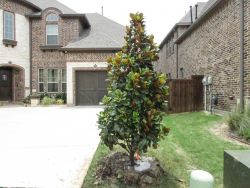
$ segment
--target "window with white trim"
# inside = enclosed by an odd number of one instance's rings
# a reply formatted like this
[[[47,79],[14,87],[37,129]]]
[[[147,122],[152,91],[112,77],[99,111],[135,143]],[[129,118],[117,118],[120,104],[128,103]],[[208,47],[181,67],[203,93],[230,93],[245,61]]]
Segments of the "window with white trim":
[[[61,82],[61,91],[64,93],[68,92],[67,91],[67,82],[66,84],[67,80],[66,73],[66,69],[62,69]]]
[[[46,27],[46,44],[49,45],[57,45],[58,43],[58,24],[47,24]]]
[[[38,92],[41,93],[45,92],[45,90],[44,85],[45,87],[44,81],[45,83],[44,76],[45,76],[44,72],[45,74],[44,69],[39,69],[38,72],[39,72],[38,75]]]
[[[4,28],[3,26],[4,30],[4,37],[2,38],[9,40],[15,40],[15,31],[14,33],[15,27],[15,22],[14,13],[6,11],[4,11]]]
[[[59,19],[58,15],[57,15],[53,13],[52,13],[48,15],[47,14],[46,21],[59,21]]]
[[[59,90],[59,73],[58,69],[48,69],[48,79],[47,83],[48,87],[46,88],[48,88],[48,92],[51,93],[57,93]]]

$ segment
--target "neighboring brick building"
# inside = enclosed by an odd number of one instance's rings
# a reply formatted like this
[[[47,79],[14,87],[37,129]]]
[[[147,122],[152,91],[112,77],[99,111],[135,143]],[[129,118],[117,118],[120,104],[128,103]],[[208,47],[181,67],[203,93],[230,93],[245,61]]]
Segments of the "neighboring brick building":
[[[98,14],[79,14],[59,2],[55,0],[0,0],[0,28],[3,28],[3,32],[0,32],[0,37],[3,41],[0,45],[0,100],[9,101],[19,101],[32,92],[42,93],[46,92],[52,94],[67,93],[67,103],[80,105],[85,104],[98,104],[105,92],[106,85],[105,81],[107,64],[105,63],[108,56],[112,56],[116,52],[120,50],[124,43],[123,38],[125,31],[124,27]]]
[[[197,75],[212,76],[213,80],[212,85],[212,90],[213,94],[218,95],[219,103],[215,108],[218,110],[229,111],[236,105],[239,100],[241,91],[240,88],[240,82],[241,42],[241,17],[240,0],[209,0],[201,9],[197,20],[195,20],[193,24],[187,25],[185,32],[175,37],[174,45],[175,51],[171,56],[165,57],[168,35],[159,47],[161,48],[159,64],[156,69],[167,74],[171,74],[171,78],[191,78],[192,75]],[[244,25],[245,23],[244,36],[245,41],[244,44],[245,52],[244,67],[244,86],[243,90],[244,98],[247,99],[250,95],[250,67],[249,63],[250,43],[249,37],[250,1],[244,0]],[[244,103],[249,103],[246,99]],[[177,30],[180,29],[178,25]]]
[[[157,70],[165,73],[171,78],[176,78],[177,76],[177,68],[178,70],[177,63],[177,57],[178,59],[177,53],[178,49],[176,48],[178,47],[175,43],[176,40],[188,29],[191,24],[191,14],[189,11],[179,22],[174,25],[174,26],[166,36],[160,45],[160,50],[159,57],[160,57],[159,61],[156,65]],[[195,21],[201,13],[206,3],[202,2],[196,4],[198,5],[194,7],[192,9],[192,20]]]

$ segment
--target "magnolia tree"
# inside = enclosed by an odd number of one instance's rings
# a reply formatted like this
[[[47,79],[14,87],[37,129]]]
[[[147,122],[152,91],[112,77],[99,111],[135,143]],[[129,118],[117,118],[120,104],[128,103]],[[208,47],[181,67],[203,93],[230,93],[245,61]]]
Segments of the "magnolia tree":
[[[126,28],[126,35],[125,37],[126,43],[121,52],[117,53],[115,57],[108,59],[108,79],[109,83],[108,88],[108,94],[102,99],[105,106],[104,110],[100,113],[98,122],[102,141],[112,150],[114,145],[119,145],[127,151],[130,157],[131,166],[135,166],[135,152],[147,152],[149,147],[157,148],[159,140],[169,133],[169,129],[161,125],[162,119],[162,111],[164,99],[168,92],[168,88],[166,85],[166,75],[155,72],[152,64],[158,60],[158,48],[154,42],[154,37],[146,35],[145,28],[144,18],[142,13],[137,13],[135,14],[130,14],[130,26]]]

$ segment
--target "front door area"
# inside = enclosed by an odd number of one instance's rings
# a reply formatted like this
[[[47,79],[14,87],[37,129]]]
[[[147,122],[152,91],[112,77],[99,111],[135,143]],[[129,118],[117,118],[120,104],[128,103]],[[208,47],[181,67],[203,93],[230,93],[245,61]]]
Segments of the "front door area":
[[[13,97],[12,96],[12,69],[8,68],[0,68],[0,101],[11,101]]]

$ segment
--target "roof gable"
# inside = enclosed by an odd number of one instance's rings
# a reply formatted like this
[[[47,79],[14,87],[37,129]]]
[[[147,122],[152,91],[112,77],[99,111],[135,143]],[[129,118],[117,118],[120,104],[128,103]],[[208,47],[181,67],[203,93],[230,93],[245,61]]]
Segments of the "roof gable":
[[[80,50],[78,49],[85,50],[89,49],[94,50],[120,50],[124,44],[125,27],[97,13],[79,14],[73,10],[56,0],[25,0],[39,7],[41,11],[27,16],[34,17],[40,17],[42,12],[43,11],[49,8],[56,8],[62,12],[61,17],[81,18],[86,26],[81,35],[78,39],[73,41],[63,48],[65,50]]]
[[[160,45],[160,48],[162,48],[167,40],[168,40],[170,36],[171,37],[172,34],[179,25],[186,26],[184,25],[189,26],[191,25],[191,16],[190,9],[181,20],[174,25],[174,26],[169,32],[163,40]],[[204,13],[204,10],[207,4],[207,2],[198,2],[197,5],[198,5],[197,12],[198,10],[197,14],[198,18]],[[193,6],[192,9],[192,16],[194,23],[195,21],[195,6]]]
[[[73,50],[77,49],[88,50],[120,50],[125,43],[124,37],[125,35],[125,27],[99,14],[95,13],[90,13],[86,14],[86,16],[89,21],[91,25],[90,29],[84,31],[79,39],[70,43],[66,46],[63,48],[66,50]]]
[[[56,0],[25,0],[35,5],[41,9],[42,10],[44,10],[48,8],[53,7],[58,9],[64,14],[76,14],[78,13],[65,5]]]
[[[191,24],[191,16],[190,9],[187,14],[177,23],[179,23],[184,24],[182,23]],[[197,13],[198,17],[202,14],[204,7],[206,7],[206,4],[208,3],[204,2],[199,2],[195,5],[198,5],[197,9]],[[196,9],[194,5],[192,8],[192,16],[194,22],[195,20],[195,15]]]
[[[225,0],[209,0],[204,8],[201,13],[201,16],[183,33],[176,41],[176,43],[180,43],[182,41],[191,33],[192,33],[193,30],[198,27],[200,23],[218,7],[227,1]]]

